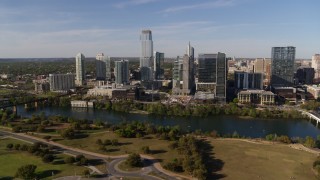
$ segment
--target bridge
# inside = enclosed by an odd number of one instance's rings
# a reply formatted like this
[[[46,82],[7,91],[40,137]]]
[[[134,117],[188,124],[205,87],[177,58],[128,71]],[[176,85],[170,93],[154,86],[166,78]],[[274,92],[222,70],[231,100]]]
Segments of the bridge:
[[[8,99],[1,99],[0,102],[0,109],[4,109],[10,107],[12,107],[14,113],[17,114],[17,106],[20,105],[25,105],[26,109],[30,104],[34,103],[34,107],[37,107],[38,106],[38,102],[48,101],[47,100],[49,99],[47,98],[35,98],[35,99],[24,101],[17,101],[13,102]]]
[[[316,122],[317,127],[318,125],[318,124],[320,121],[320,117],[319,117],[314,114],[310,112],[308,112],[304,110],[300,110],[302,109],[298,110],[299,111],[304,115],[310,118],[311,119],[315,120]]]

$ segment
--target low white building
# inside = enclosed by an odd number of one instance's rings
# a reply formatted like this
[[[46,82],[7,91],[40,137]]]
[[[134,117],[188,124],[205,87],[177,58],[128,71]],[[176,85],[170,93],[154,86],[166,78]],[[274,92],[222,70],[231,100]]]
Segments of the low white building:
[[[313,95],[313,96],[316,100],[319,96],[320,98],[320,87],[315,85],[308,85],[307,88],[307,92]]]

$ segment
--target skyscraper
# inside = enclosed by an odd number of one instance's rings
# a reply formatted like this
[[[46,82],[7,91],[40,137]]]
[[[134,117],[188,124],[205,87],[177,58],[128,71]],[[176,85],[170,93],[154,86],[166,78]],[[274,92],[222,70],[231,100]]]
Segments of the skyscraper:
[[[85,62],[85,57],[82,53],[78,53],[76,56],[76,81],[76,85],[80,86],[84,85],[85,81],[85,67],[84,60]]]
[[[320,54],[314,54],[316,55],[312,56],[312,63],[311,67],[314,68],[315,72],[315,82],[320,82]]]
[[[110,62],[110,58],[108,56],[104,56],[103,52],[96,55],[96,79],[99,80],[110,80],[111,78],[111,73]]]
[[[182,58],[178,56],[176,61],[174,62],[173,79],[173,92],[174,94],[183,95],[187,95],[191,94],[195,86],[194,69],[194,48],[192,48],[189,42],[186,53]]]
[[[115,83],[118,84],[128,84],[129,82],[129,61],[127,60],[121,60],[119,61],[115,61],[115,67],[114,71],[115,77]]]
[[[276,87],[285,87],[292,86],[294,82],[294,71],[295,51],[296,53],[295,47],[289,46],[287,47],[273,47],[272,49],[271,62],[271,86]]]
[[[201,89],[201,91],[206,91],[204,90],[210,91],[214,93],[216,97],[224,101],[226,97],[226,84],[227,68],[227,64],[226,55],[223,53],[218,52],[218,54],[199,54],[198,61],[198,77],[197,90]]]
[[[164,71],[163,67],[164,59],[164,53],[156,52],[154,52],[154,71],[155,79],[158,80],[163,80],[164,78]]]
[[[152,34],[151,30],[142,30],[142,33],[140,37],[141,43],[141,51],[140,64],[141,80],[144,81],[148,81],[153,80],[153,67],[152,69],[153,63],[153,47]]]

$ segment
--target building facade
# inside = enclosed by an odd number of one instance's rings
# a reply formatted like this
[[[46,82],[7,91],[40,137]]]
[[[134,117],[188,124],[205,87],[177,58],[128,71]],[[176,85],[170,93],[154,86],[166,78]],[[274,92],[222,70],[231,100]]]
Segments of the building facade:
[[[189,44],[187,48],[187,54],[186,54],[182,57],[178,56],[176,61],[174,62],[173,79],[173,93],[179,95],[190,95],[195,87],[194,66],[194,48]]]
[[[110,58],[108,56],[104,56],[103,52],[96,55],[96,79],[99,80],[111,80],[111,73]]]
[[[67,91],[74,88],[75,86],[75,78],[74,74],[49,74],[49,77],[50,91],[66,92]]]
[[[218,52],[217,54],[199,54],[198,61],[198,74],[197,91],[205,91],[204,87],[211,87],[206,90],[215,93],[215,97],[216,97],[220,99],[225,100],[226,96],[226,81],[228,69],[227,68],[227,64],[226,55],[223,53]],[[212,89],[215,87],[215,90]]]
[[[86,76],[85,69],[85,57],[82,53],[78,53],[76,56],[76,82],[75,82],[77,86],[83,86],[85,83],[85,74]]]
[[[154,52],[154,77],[155,75],[154,79],[157,80],[163,80],[164,78],[164,70],[163,66],[164,62],[164,53],[158,52]]]
[[[315,73],[314,68],[308,67],[299,67],[297,70],[295,78],[295,84],[313,84],[314,76],[315,78]]]
[[[140,66],[141,80],[144,81],[149,81],[153,80],[154,75],[153,74],[153,47],[152,34],[151,30],[142,30],[142,33],[140,37],[141,45],[141,49]]]
[[[115,77],[115,83],[118,84],[128,84],[129,82],[129,61],[127,60],[121,60],[119,61],[115,61],[115,67],[114,71]]]
[[[272,92],[268,91],[260,90],[249,90],[245,91],[240,91],[237,96],[238,99],[240,103],[252,103],[256,104],[267,105],[274,104],[275,102],[275,96]]]
[[[235,84],[235,88],[238,89],[263,89],[263,74],[261,73],[255,73],[245,72],[235,71],[234,74]]]
[[[295,54],[296,50],[295,47],[289,46],[287,47],[274,47],[272,48],[271,63],[271,86],[276,87],[274,86],[283,87],[289,87],[293,85],[294,81],[294,70]]]
[[[316,54],[313,56],[312,57],[311,67],[314,68],[315,72],[315,81],[316,83],[320,82],[320,54]]]

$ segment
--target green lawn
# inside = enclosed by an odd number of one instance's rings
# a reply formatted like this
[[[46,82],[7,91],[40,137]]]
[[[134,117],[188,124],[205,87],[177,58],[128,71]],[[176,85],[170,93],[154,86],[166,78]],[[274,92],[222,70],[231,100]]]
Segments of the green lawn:
[[[73,165],[63,164],[63,160],[67,155],[59,154],[57,155],[57,159],[52,163],[50,164],[42,162],[41,158],[30,154],[26,152],[16,151],[15,150],[9,151],[5,148],[8,143],[18,144],[16,143],[25,144],[27,143],[13,139],[0,139],[0,177],[12,177],[15,175],[16,171],[20,166],[28,164],[33,164],[37,166],[36,172],[39,178],[44,179],[50,179],[63,176],[67,176],[77,174],[77,175],[81,174],[87,168]],[[52,178],[52,171],[55,174]]]
[[[130,153],[141,153],[141,146],[149,146],[152,153],[150,155],[156,158],[161,160],[163,162],[168,162],[179,156],[177,152],[169,149],[168,145],[172,142],[164,140],[160,140],[153,136],[149,136],[142,138],[122,138],[118,137],[115,133],[111,132],[105,132],[101,133],[91,133],[88,137],[84,138],[68,140],[66,139],[57,141],[57,142],[65,145],[82,149],[103,154],[112,155],[120,155]],[[99,145],[96,144],[97,139],[101,139],[103,141],[106,139],[118,139],[120,146],[107,146],[108,152],[104,152],[99,150]]]
[[[213,151],[217,164],[222,164],[222,170],[216,172],[216,173],[226,177],[223,179],[245,179],[243,180],[252,179],[297,179],[301,180],[305,179],[307,180],[316,179],[315,175],[312,170],[312,162],[316,159],[316,155],[303,151],[293,149],[283,144],[256,144],[235,140],[219,140],[209,139],[213,147]]]

